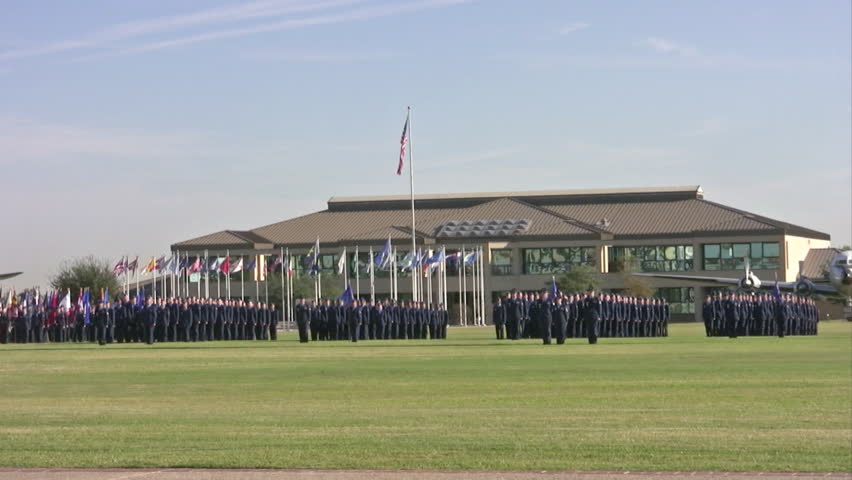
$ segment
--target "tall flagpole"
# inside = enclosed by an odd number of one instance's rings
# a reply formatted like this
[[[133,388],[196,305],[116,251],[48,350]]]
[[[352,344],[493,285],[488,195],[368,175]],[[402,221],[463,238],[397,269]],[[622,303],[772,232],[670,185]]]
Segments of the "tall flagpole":
[[[243,264],[240,269],[241,279],[240,277],[241,295],[241,301],[245,301],[244,280],[244,273],[245,269]],[[243,259],[242,254],[241,256],[241,262]]]
[[[285,262],[286,258],[284,255],[284,248],[280,246],[280,256],[282,264],[281,273],[281,311],[282,319],[286,321],[286,315],[285,311],[286,307],[285,290],[285,279],[284,272],[287,266]]]
[[[448,298],[447,272],[446,263],[446,249],[445,244],[442,248],[443,254],[442,266],[443,284],[444,288],[443,293],[443,306],[446,310],[449,308],[447,304]]]
[[[356,244],[355,251],[355,264],[356,286],[356,298],[360,301],[360,270],[359,266],[360,262],[359,255],[359,248]]]
[[[375,290],[374,277],[375,263],[373,258],[373,254],[372,245],[369,248],[369,260],[370,284],[370,296],[371,302],[375,303]]]
[[[462,248],[462,254],[460,264],[462,281],[462,285],[463,293],[462,291],[463,320],[462,324],[467,327],[467,301],[466,292],[467,288],[466,269],[466,263],[465,258],[466,254],[464,246]]]
[[[484,326],[486,325],[486,320],[487,312],[486,307],[487,303],[487,299],[485,295],[485,277],[484,248],[480,245],[480,253],[479,257],[480,261],[480,299],[481,303],[480,307],[481,317],[481,325]]]
[[[414,171],[413,148],[411,140],[411,132],[412,128],[411,115],[411,107],[407,106],[407,118],[408,126],[407,133],[408,139],[407,143],[409,152],[410,193],[411,203],[411,210],[412,224],[411,228],[412,242],[412,252],[416,252],[416,231],[415,208],[414,185]],[[417,287],[418,279],[416,274],[412,274],[412,299],[416,302],[418,299]]]

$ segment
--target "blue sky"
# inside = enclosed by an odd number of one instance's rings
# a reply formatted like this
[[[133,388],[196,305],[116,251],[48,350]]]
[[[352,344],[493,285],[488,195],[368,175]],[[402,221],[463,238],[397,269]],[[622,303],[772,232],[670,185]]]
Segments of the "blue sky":
[[[407,193],[408,181],[393,174],[406,104],[414,107],[413,136],[418,193],[702,184],[708,199],[830,233],[835,244],[850,243],[852,192],[851,3],[845,0],[797,1],[475,1],[425,0],[95,1],[68,2],[0,0],[0,157],[4,210],[0,269],[28,272],[6,286],[44,285],[60,259],[89,254],[110,257],[164,253],[172,242],[227,228],[251,228],[323,208],[330,196]]]

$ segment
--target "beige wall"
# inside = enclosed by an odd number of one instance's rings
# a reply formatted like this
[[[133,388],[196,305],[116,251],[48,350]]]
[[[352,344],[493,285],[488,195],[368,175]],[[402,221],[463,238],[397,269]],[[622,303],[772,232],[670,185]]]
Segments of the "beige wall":
[[[804,261],[810,248],[826,248],[830,247],[830,241],[824,240],[820,240],[794,236],[786,236],[784,242],[781,246],[782,261],[784,266],[784,279],[787,281],[795,281],[799,271],[799,262]]]

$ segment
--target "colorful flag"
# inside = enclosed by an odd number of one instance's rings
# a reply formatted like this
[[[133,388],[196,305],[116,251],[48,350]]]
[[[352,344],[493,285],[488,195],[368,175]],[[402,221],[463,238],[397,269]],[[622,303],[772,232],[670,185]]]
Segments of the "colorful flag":
[[[548,299],[553,299],[559,296],[559,291],[557,283],[554,276],[553,278],[552,276],[552,284],[549,292],[548,293]]]
[[[135,257],[133,261],[126,265],[126,271],[135,273],[138,267],[138,257],[139,256]]]
[[[257,261],[257,259],[256,257],[252,257],[250,262],[249,263],[245,268],[245,270],[249,271],[254,269]]]
[[[406,115],[406,119],[402,133],[400,142],[399,163],[398,161],[397,175],[401,175],[403,171],[404,167],[404,161],[406,153],[406,149],[409,141],[408,137],[409,119],[410,113]]]
[[[220,271],[225,274],[230,274],[230,258],[229,256],[224,259],[219,268]]]
[[[127,264],[127,259],[124,257],[120,259],[119,260],[114,267],[113,273],[117,275],[122,273],[125,271]]]
[[[90,326],[91,320],[90,296],[90,290],[86,289],[83,294],[83,304],[85,324]]]
[[[315,245],[311,247],[305,260],[306,260],[305,266],[308,268],[310,274],[316,274],[319,270],[319,253],[320,251],[319,238],[317,238]]]
[[[242,271],[244,266],[243,263],[243,259],[241,256],[239,259],[232,268],[229,267],[231,271],[231,273],[238,273]]]
[[[71,298],[70,289],[68,289],[66,294],[65,295],[59,303],[58,307],[64,307],[66,311],[69,311],[71,307]]]
[[[291,255],[288,262],[288,275],[291,276],[295,273],[295,257]]]
[[[201,258],[196,256],[196,260],[190,265],[188,269],[189,273],[196,273],[200,271],[201,267]]]
[[[151,273],[152,272],[156,269],[157,265],[157,261],[156,261],[155,257],[151,257],[151,259],[146,266],[142,271],[143,274]]]

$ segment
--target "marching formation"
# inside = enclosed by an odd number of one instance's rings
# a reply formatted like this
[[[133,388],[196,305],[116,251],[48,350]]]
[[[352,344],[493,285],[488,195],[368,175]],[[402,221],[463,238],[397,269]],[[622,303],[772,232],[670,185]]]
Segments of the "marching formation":
[[[590,344],[595,344],[600,337],[650,337],[667,336],[671,310],[666,300],[634,297],[590,291],[584,294],[565,295],[554,288],[552,291],[542,291],[539,296],[518,292],[507,293],[493,305],[493,316],[497,339],[542,338],[544,344],[550,344],[552,337],[556,338],[558,344],[564,344],[565,338],[587,338]]]
[[[4,310],[0,310],[0,343],[95,342],[100,344],[121,343],[189,342],[223,340],[276,340],[280,316],[274,304],[255,303],[251,301],[195,298],[173,298],[156,300],[125,296],[122,300],[111,304],[106,296],[102,296],[101,302],[90,306],[87,300],[72,305],[67,301],[43,303],[13,302]]]
[[[777,291],[772,294],[762,293],[758,294],[722,293],[705,297],[702,310],[707,337],[726,336],[733,338],[740,336],[757,336],[816,335],[820,312],[812,299],[793,294],[781,294]]]
[[[447,310],[441,304],[434,308],[423,302],[385,300],[381,302],[362,301],[342,297],[335,301],[327,299],[308,303],[304,298],[299,299],[295,309],[295,316],[301,342],[333,340],[348,340],[355,342],[362,340],[419,339],[445,339],[449,319]]]

